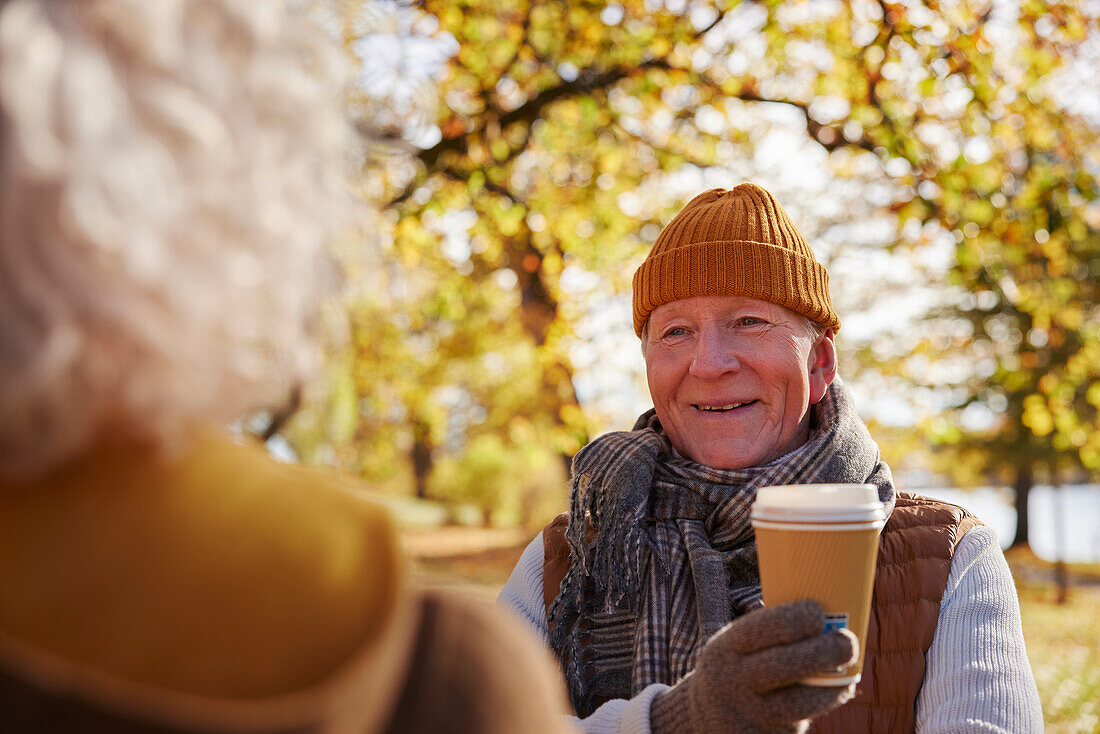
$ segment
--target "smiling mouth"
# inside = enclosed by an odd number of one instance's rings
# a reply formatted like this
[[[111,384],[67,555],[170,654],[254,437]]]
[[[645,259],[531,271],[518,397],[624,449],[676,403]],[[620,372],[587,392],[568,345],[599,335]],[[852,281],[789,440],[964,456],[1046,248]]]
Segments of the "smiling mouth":
[[[713,405],[693,404],[693,407],[698,410],[704,412],[728,412],[743,407],[754,404],[757,400],[752,400],[752,401],[733,403],[722,405]]]

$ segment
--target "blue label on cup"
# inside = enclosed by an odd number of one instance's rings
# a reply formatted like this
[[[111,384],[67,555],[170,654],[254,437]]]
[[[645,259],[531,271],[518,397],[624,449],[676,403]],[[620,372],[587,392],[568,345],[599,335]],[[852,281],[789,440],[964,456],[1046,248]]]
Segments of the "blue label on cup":
[[[842,629],[848,629],[848,613],[833,613],[831,614],[825,614],[825,621],[824,632],[827,633]]]

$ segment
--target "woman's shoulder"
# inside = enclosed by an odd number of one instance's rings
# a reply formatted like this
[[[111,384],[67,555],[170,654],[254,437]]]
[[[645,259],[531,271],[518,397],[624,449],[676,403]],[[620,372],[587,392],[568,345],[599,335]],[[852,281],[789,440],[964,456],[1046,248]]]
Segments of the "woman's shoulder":
[[[262,448],[210,433],[170,456],[151,457],[138,453],[94,458],[6,498],[21,519],[20,534],[2,541],[11,564],[0,563],[6,592],[0,596],[0,630],[65,657],[136,681],[197,694],[234,697],[273,695],[313,685],[387,633],[406,605],[406,570],[393,522],[383,508],[371,502],[335,472],[279,463]],[[42,577],[55,580],[49,586],[34,582]]]
[[[287,539],[310,537],[328,539],[327,546],[345,545],[352,537],[377,551],[398,544],[391,515],[385,507],[369,498],[366,486],[352,477],[331,467],[305,465],[277,460],[258,442],[208,434],[198,439],[193,450],[181,464],[180,489],[201,498],[197,504],[221,502],[220,495],[225,492],[224,504],[233,507],[250,506],[250,510],[237,519],[261,532],[266,528],[281,533],[289,528]]]

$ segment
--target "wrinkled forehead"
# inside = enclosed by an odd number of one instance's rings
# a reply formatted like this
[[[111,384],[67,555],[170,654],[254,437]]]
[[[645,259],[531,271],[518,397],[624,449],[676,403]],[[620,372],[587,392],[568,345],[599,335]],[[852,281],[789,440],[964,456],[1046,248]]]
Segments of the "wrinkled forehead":
[[[650,315],[649,323],[660,323],[668,319],[680,317],[695,318],[732,316],[741,313],[750,312],[786,321],[796,321],[802,318],[800,314],[786,307],[761,299],[743,296],[718,296],[698,296],[670,301],[655,308]]]

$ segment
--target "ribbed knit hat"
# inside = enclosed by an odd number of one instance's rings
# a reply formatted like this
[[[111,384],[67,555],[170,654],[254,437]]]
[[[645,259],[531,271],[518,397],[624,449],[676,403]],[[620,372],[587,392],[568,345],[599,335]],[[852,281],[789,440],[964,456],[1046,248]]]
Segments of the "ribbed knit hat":
[[[742,183],[731,190],[713,189],[696,196],[662,230],[647,258],[633,277],[633,318],[635,331],[639,336],[651,312],[662,304],[695,296],[734,295],[760,299],[786,307],[836,331],[841,325],[829,297],[828,275],[784,210],[768,191],[752,183]]]

